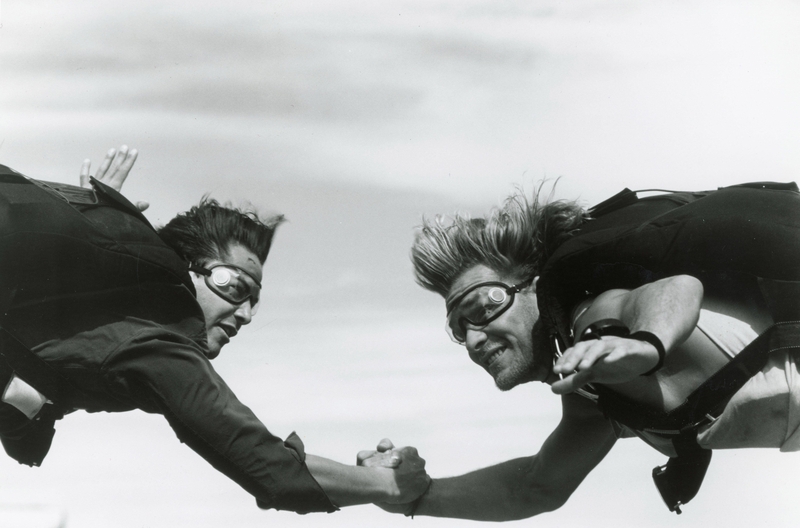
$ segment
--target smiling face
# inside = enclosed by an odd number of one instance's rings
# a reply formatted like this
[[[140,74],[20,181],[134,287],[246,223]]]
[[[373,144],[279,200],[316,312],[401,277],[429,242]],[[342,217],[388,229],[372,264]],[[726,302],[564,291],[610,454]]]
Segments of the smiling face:
[[[464,343],[473,362],[481,366],[493,377],[498,388],[505,391],[527,381],[545,381],[552,367],[546,359],[545,337],[540,324],[536,293],[536,281],[516,294],[512,305],[498,317],[484,326],[475,326],[468,323],[464,325],[465,333]],[[524,282],[528,278],[499,273],[484,265],[476,265],[463,273],[453,284],[448,294],[448,299],[453,299],[479,283],[496,281],[504,283],[510,286]]]
[[[249,300],[237,305],[225,300],[211,290],[207,285],[203,276],[196,273],[190,272],[197,292],[197,300],[204,312],[208,341],[208,356],[211,360],[218,355],[222,347],[234,337],[242,326],[250,323],[253,314],[251,304]],[[230,264],[244,270],[259,282],[262,278],[262,265],[255,254],[238,243],[230,247],[227,255],[223,255],[220,259],[212,260],[203,263],[207,268],[217,264]]]

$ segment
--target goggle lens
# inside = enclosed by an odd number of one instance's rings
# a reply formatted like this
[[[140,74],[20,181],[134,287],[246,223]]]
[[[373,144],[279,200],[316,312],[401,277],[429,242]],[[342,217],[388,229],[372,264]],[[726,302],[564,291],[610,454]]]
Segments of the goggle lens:
[[[447,320],[447,331],[451,338],[458,343],[464,343],[466,336],[465,322],[478,327],[488,324],[508,308],[513,298],[508,292],[506,288],[496,285],[482,285],[468,292],[450,314]]]
[[[218,265],[210,269],[210,274],[205,277],[205,281],[208,287],[223,299],[234,304],[241,304],[249,299],[250,301],[252,314],[254,315],[258,308],[260,301],[260,285],[251,277],[242,271],[230,266],[224,265]]]

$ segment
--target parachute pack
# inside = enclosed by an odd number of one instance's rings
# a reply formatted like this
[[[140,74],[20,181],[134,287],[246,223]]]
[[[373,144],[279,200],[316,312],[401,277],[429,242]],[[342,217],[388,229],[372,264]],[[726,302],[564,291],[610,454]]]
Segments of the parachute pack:
[[[61,395],[81,391],[30,350],[46,340],[62,338],[57,315],[84,309],[99,312],[121,309],[178,330],[189,336],[205,335],[204,320],[195,300],[187,263],[159,238],[155,230],[137,208],[113,189],[92,178],[93,189],[31,179],[0,164],[0,386],[7,386],[13,375],[17,376],[47,398],[48,402],[34,420],[21,420],[13,433],[3,430],[0,440],[8,455],[23,464],[39,465],[47,454],[54,433],[53,424],[71,409]],[[165,295],[173,290],[186,307],[182,320],[155,302],[143,303],[139,290],[153,284]]]
[[[562,244],[544,265],[537,288],[541,318],[551,333],[554,355],[574,343],[569,321],[572,308],[584,299],[614,288],[632,289],[666,277],[682,274],[698,277],[707,290],[736,288],[742,285],[760,293],[775,324],[690,395],[684,403],[669,413],[654,410],[617,394],[602,385],[594,386],[598,405],[608,417],[637,431],[656,432],[671,440],[678,455],[652,473],[669,510],[680,513],[680,506],[693,498],[698,491],[712,454],[696,445],[696,431],[721,413],[729,397],[766,364],[769,351],[800,347],[800,193],[795,183],[756,182],[700,192],[665,192],[659,195],[639,197],[645,192],[626,189],[589,210],[589,218],[571,239]]]

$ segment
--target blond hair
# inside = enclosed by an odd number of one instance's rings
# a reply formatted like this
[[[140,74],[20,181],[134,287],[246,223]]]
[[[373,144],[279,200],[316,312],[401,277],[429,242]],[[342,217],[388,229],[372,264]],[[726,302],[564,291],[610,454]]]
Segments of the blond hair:
[[[411,256],[417,281],[422,287],[446,296],[454,281],[465,271],[473,266],[481,264],[501,273],[513,273],[527,278],[539,274],[544,263],[561,244],[571,236],[587,217],[585,210],[573,201],[539,201],[543,184],[540,184],[529,200],[520,188],[507,198],[502,208],[496,208],[483,218],[471,218],[468,214],[457,213],[449,217],[438,215],[431,220],[426,218],[418,229],[411,251]]]

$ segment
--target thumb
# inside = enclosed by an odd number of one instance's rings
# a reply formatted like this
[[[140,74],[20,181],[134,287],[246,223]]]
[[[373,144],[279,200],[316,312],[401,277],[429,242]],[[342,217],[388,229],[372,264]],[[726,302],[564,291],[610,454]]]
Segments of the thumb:
[[[384,438],[378,443],[377,450],[380,452],[385,452],[390,450],[395,448],[393,447],[395,447],[390,439],[386,438]]]
[[[591,381],[591,369],[587,369],[576,373],[556,382],[551,385],[551,390],[556,394],[562,395],[571,393],[580,388]]]

